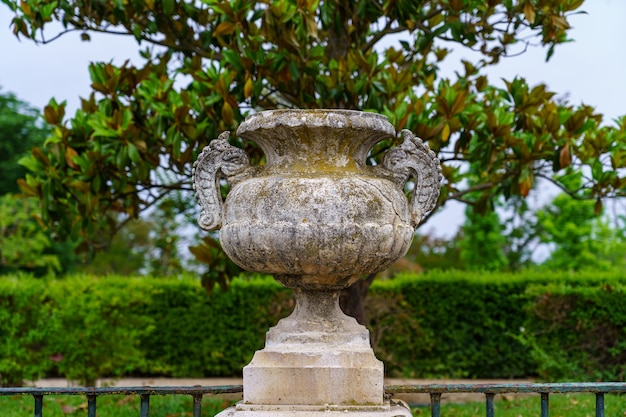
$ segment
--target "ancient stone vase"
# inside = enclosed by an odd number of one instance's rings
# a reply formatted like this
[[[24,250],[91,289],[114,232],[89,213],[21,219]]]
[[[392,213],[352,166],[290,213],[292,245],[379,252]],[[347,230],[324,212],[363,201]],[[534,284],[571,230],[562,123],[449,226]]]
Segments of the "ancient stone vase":
[[[248,412],[275,407],[344,407],[388,410],[383,395],[383,366],[372,353],[367,330],[342,313],[338,305],[338,292],[364,275],[384,270],[407,252],[420,218],[435,206],[441,181],[440,162],[424,143],[409,131],[403,131],[403,144],[388,151],[378,166],[367,165],[368,154],[377,142],[395,137],[396,131],[383,115],[346,110],[274,110],[251,115],[240,125],[236,135],[259,144],[267,159],[263,166],[252,166],[245,152],[228,144],[229,133],[225,132],[205,148],[194,165],[193,182],[202,210],[198,223],[205,230],[220,229],[221,246],[231,259],[246,270],[271,274],[284,285],[294,290],[297,308],[268,332],[265,349],[256,353],[251,363],[244,370],[244,399],[237,410]],[[219,182],[225,179],[231,188],[225,200],[221,198]],[[410,179],[413,185],[407,200],[404,187]]]

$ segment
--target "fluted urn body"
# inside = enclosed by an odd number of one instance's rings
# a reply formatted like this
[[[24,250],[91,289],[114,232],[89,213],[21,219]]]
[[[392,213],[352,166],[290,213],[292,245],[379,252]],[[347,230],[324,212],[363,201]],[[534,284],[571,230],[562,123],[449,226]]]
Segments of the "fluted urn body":
[[[418,163],[428,162],[428,150],[411,136],[405,149],[396,148],[380,166],[368,166],[366,160],[369,152],[376,143],[395,136],[395,131],[385,117],[377,114],[343,110],[279,110],[253,114],[241,124],[237,132],[239,136],[257,143],[265,154],[265,166],[251,167],[242,151],[224,145],[219,158],[213,157],[233,186],[221,207],[211,207],[213,224],[203,225],[208,229],[221,226],[220,237],[223,248],[230,258],[244,269],[272,274],[286,286],[293,288],[339,289],[349,285],[365,273],[374,273],[385,269],[405,254],[412,240],[415,226],[422,213],[432,208],[433,197],[420,206],[420,193],[432,195],[439,183],[437,165],[432,161],[432,174],[426,177],[416,169]],[[404,195],[404,184],[413,171],[421,186],[412,203]],[[407,164],[407,151],[422,155]],[[209,169],[204,177],[211,183],[215,175]],[[195,176],[202,180],[203,171],[196,167]]]

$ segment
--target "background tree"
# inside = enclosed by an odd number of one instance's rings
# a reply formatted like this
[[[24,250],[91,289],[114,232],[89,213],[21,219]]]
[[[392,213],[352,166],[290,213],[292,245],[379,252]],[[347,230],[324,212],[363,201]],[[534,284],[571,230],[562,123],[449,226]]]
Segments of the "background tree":
[[[484,213],[478,213],[471,205],[465,210],[466,220],[462,227],[462,237],[459,241],[460,256],[466,269],[475,270],[483,270],[494,271],[507,269],[508,265],[508,261],[505,255],[504,250],[506,239],[503,233],[504,229],[500,222],[498,214],[492,210],[487,211]]]
[[[39,221],[38,202],[36,198],[27,198],[17,195],[19,191],[18,180],[22,180],[28,170],[18,163],[23,158],[28,156],[33,147],[42,145],[50,129],[44,124],[38,111],[19,99],[13,93],[0,93],[0,248],[0,274],[18,271],[26,271],[41,275],[61,270],[63,261],[68,259],[62,255],[64,245],[54,244]]]
[[[181,229],[189,223],[179,213],[180,202],[173,198],[168,198],[163,200],[154,208],[140,218],[126,222],[113,237],[104,249],[96,252],[79,267],[78,271],[96,275],[113,274],[129,276],[148,275],[155,277],[172,276],[178,275],[185,271],[184,264],[179,248],[185,232]],[[194,243],[197,236],[190,236],[187,240]]]
[[[0,275],[18,271],[23,271],[43,275],[61,270],[61,262],[55,253],[53,243],[41,226],[35,219],[37,215],[37,200],[33,198],[22,198],[9,194],[0,196]]]
[[[459,240],[462,239],[462,232],[458,231],[452,238],[437,237],[434,233],[417,233],[411,246],[407,254],[404,259],[414,265],[412,269],[420,268],[424,271],[435,270],[446,270],[453,269],[460,270],[464,268],[464,264],[461,260],[461,256],[459,246]]]
[[[444,179],[439,207],[451,199],[472,203],[481,213],[495,197],[527,196],[539,177],[562,186],[558,172],[565,167],[588,168],[590,174],[572,194],[597,200],[624,195],[626,180],[619,170],[626,165],[625,135],[626,117],[611,126],[601,126],[602,118],[590,107],[557,102],[543,84],[532,88],[521,78],[507,81],[505,89],[489,84],[484,69],[537,43],[548,47],[548,59],[558,44],[567,41],[568,16],[579,9],[583,0],[487,0],[377,0],[178,1],[72,2],[65,0],[1,0],[14,11],[13,33],[43,44],[75,31],[88,41],[90,32],[102,32],[135,37],[145,59],[141,65],[97,63],[90,66],[93,93],[71,119],[65,119],[64,106],[52,101],[45,109],[45,118],[55,129],[44,149],[35,149],[28,165],[32,173],[23,189],[41,199],[42,217],[56,232],[81,242],[80,250],[96,247],[119,227],[118,218],[134,219],[174,191],[192,192],[189,182],[191,163],[201,148],[222,130],[233,130],[248,112],[281,107],[316,108],[320,107],[371,110],[386,114],[397,129],[409,128],[425,139],[442,160]],[[439,72],[452,46],[476,52],[455,79],[442,78]],[[263,157],[257,147],[233,138],[257,161]],[[372,162],[397,138],[391,138],[373,150]],[[60,22],[64,29],[54,35],[45,30],[52,21]],[[390,36],[402,34],[402,40],[389,42]],[[465,180],[477,172],[478,176],[471,183]]]
[[[0,195],[19,193],[18,179],[23,179],[27,173],[27,169],[19,164],[19,160],[30,155],[30,150],[37,146],[41,147],[50,131],[41,119],[40,112],[18,99],[12,92],[0,93],[0,139],[0,164]]]
[[[550,255],[543,264],[545,268],[570,270],[619,268],[626,266],[626,229],[623,223],[624,217],[613,219],[613,226],[610,219],[605,215],[601,215],[593,201],[579,200],[573,198],[566,193],[562,193],[555,197],[552,201],[537,212],[537,233],[543,243],[549,244],[552,248]],[[578,174],[573,182],[578,182]]]

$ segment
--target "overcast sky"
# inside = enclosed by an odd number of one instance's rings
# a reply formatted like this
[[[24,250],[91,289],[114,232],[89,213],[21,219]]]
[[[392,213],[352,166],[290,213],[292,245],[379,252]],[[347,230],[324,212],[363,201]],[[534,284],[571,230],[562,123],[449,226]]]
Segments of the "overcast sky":
[[[524,76],[531,86],[543,82],[552,90],[569,99],[572,104],[585,103],[596,107],[598,111],[606,115],[605,122],[626,113],[626,0],[587,0],[582,8],[589,13],[572,16],[570,20],[573,28],[569,36],[576,41],[558,47],[550,62],[545,63],[545,49],[534,48],[521,56],[504,60],[489,72],[493,83],[498,77],[510,79],[517,75]],[[54,96],[58,101],[67,100],[68,114],[72,114],[79,105],[81,96],[86,98],[90,91],[89,85],[88,64],[94,61],[111,61],[119,64],[128,59],[139,63],[136,44],[132,38],[109,35],[92,35],[92,42],[81,42],[78,33],[69,34],[48,45],[38,46],[27,40],[18,41],[12,34],[10,27],[12,12],[4,5],[0,5],[0,46],[3,58],[0,62],[0,86],[3,92],[11,91],[21,99],[40,109]],[[457,208],[437,215],[426,227],[435,226],[437,234],[451,235],[462,221],[461,210]]]

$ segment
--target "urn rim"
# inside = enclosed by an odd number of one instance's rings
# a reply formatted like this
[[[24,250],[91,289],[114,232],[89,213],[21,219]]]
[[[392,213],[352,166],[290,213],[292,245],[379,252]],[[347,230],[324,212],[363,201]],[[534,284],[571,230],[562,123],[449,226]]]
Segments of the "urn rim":
[[[386,116],[376,113],[345,109],[273,109],[251,114],[242,122],[237,130],[237,135],[242,136],[249,132],[261,130],[271,130],[281,126],[295,127],[306,126],[310,128],[320,127],[346,129],[344,128],[362,129],[380,133],[384,135],[395,136],[395,129]]]

